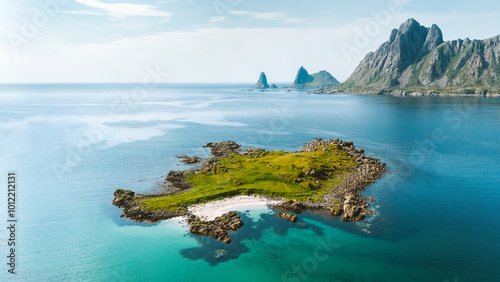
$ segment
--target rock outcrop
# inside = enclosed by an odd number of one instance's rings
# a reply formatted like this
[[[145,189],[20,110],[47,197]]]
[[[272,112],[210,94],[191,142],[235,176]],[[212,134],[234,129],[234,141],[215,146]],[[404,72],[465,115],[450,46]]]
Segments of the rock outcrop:
[[[296,223],[298,219],[299,218],[295,215],[290,213],[278,213],[278,216],[286,220],[287,221],[294,223]]]
[[[371,205],[368,203],[376,200],[372,197],[363,198],[359,193],[365,190],[368,186],[372,184],[385,173],[387,173],[386,164],[378,162],[379,160],[365,156],[364,149],[356,150],[353,142],[336,139],[325,140],[317,138],[303,147],[301,152],[309,152],[334,144],[351,156],[355,158],[357,164],[356,171],[343,179],[341,184],[333,188],[331,192],[324,197],[324,201],[320,202],[302,201],[286,201],[275,206],[275,207],[299,214],[308,210],[323,210],[328,209],[332,216],[342,216],[342,221],[361,221],[368,215],[374,213],[367,208]],[[323,177],[322,173],[309,168],[305,168],[303,173],[318,179]],[[280,213],[279,216],[285,218]],[[315,190],[315,187],[310,188]]]
[[[188,212],[186,207],[180,207],[176,212],[161,210],[151,211],[143,207],[143,204],[139,200],[149,197],[146,195],[140,195],[128,190],[117,189],[114,193],[115,197],[111,204],[123,209],[123,213],[120,217],[126,217],[139,222],[147,221],[152,223],[181,216],[187,218],[187,221],[190,226],[189,230],[192,234],[199,235],[205,235],[221,241],[227,244],[231,243],[231,239],[229,237],[229,230],[236,231],[244,225],[244,224],[236,211],[231,211],[216,218],[212,221],[204,221]]]
[[[276,206],[285,209],[288,211],[291,211],[295,213],[299,214],[307,210],[307,208],[303,203],[295,201],[290,200],[282,203]]]
[[[179,191],[188,189],[193,187],[188,183],[186,181],[186,172],[184,171],[169,171],[166,178],[165,179],[166,182],[170,184],[171,191]]]
[[[364,219],[367,213],[368,214],[374,213],[367,209],[366,209],[369,205],[363,197],[357,194],[348,193],[345,197],[342,208],[342,221],[359,221]]]
[[[262,89],[266,89],[270,88],[270,87],[267,81],[267,78],[264,72],[261,72],[260,76],[257,82],[253,87],[253,88]]]
[[[192,215],[188,220],[190,227],[189,229],[192,234],[209,236],[213,238],[221,241],[227,244],[231,243],[231,239],[229,237],[229,230],[236,231],[241,228],[244,224],[236,211],[232,211],[215,218],[213,221],[204,221]]]
[[[310,75],[305,68],[301,66],[297,73],[296,77],[292,85],[288,86],[291,88],[323,88],[337,85],[339,84],[338,80],[329,73],[323,70],[317,73]]]
[[[189,165],[194,164],[198,164],[202,159],[202,158],[195,156],[194,156],[181,155],[176,157],[179,158],[183,164]]]
[[[500,36],[484,40],[462,39],[444,42],[442,32],[438,26],[433,25],[429,28],[421,25],[414,19],[409,19],[398,28],[393,30],[388,41],[382,44],[375,52],[369,52],[347,80],[336,88],[332,88],[332,93],[339,92],[353,92],[387,94],[394,93],[404,95],[408,92],[438,93],[443,89],[457,92],[457,94],[473,94],[482,91],[498,93],[500,86]]]
[[[146,195],[141,195],[135,194],[133,191],[118,189],[114,193],[114,198],[112,204],[120,208],[123,208],[123,213],[120,217],[126,217],[131,219],[135,221],[141,222],[145,221],[154,223],[163,220],[169,219],[180,216],[183,216],[187,214],[187,210],[185,208],[181,207],[175,212],[172,211],[160,210],[151,211],[143,207],[143,203],[137,200],[143,199],[149,197]],[[156,194],[155,197],[159,197]]]
[[[302,151],[306,152],[315,150],[319,146],[326,146],[331,144],[335,144],[340,148],[356,159],[357,165],[357,171],[347,176],[340,185],[332,189],[332,192],[325,196],[326,205],[330,205],[330,209],[332,216],[342,216],[342,221],[360,221],[364,219],[366,215],[374,213],[368,209],[369,205],[368,201],[374,201],[373,197],[363,198],[359,193],[365,190],[368,186],[372,184],[385,173],[387,173],[386,164],[380,162],[376,159],[365,156],[364,149],[356,150],[353,142],[347,141],[343,141],[338,139],[328,140],[317,139],[303,147]],[[307,209],[315,209],[308,206]],[[307,201],[305,204],[308,205]]]
[[[241,147],[242,146],[233,141],[223,141],[225,142],[212,143],[208,143],[204,146],[202,147],[206,148],[210,148],[212,156],[216,158],[222,158],[234,153],[240,153],[242,152]]]

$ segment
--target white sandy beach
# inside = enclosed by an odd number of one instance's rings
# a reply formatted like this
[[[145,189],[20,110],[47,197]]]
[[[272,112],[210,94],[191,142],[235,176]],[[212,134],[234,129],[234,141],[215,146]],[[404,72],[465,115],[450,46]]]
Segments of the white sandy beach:
[[[236,197],[220,200],[198,205],[191,206],[187,209],[195,215],[206,220],[213,220],[217,217],[223,214],[233,210],[237,208],[250,207],[248,208],[266,206],[270,204],[278,204],[284,201],[276,200],[271,200],[267,198],[263,197],[253,196],[240,196]]]

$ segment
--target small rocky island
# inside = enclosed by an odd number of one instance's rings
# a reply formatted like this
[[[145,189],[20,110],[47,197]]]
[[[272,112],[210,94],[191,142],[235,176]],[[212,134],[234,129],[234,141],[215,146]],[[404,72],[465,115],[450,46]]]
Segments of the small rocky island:
[[[267,81],[267,78],[264,72],[261,72],[261,73],[257,82],[253,87],[253,88],[260,89],[266,89],[270,88],[270,86]]]
[[[385,164],[376,159],[365,156],[364,148],[357,150],[352,142],[337,139],[329,140],[316,139],[297,152],[270,151],[254,148],[241,149],[241,146],[232,141],[209,143],[204,147],[210,148],[212,157],[204,160],[197,157],[179,156],[184,163],[191,164],[203,162],[198,168],[185,171],[170,171],[165,180],[168,184],[166,191],[156,195],[140,194],[118,188],[114,193],[113,205],[123,208],[123,216],[136,221],[156,222],[177,217],[184,217],[190,226],[190,233],[209,236],[228,244],[231,243],[230,231],[236,231],[244,225],[237,212],[231,211],[212,220],[207,220],[191,212],[189,208],[214,201],[248,195],[268,199],[269,205],[289,212],[276,214],[285,220],[295,223],[298,219],[297,215],[308,210],[323,210],[339,217],[344,221],[360,221],[373,212],[368,209],[372,197],[365,198],[359,194],[377,179],[387,172]]]
[[[323,88],[335,86],[339,84],[339,81],[328,72],[324,70],[313,74],[309,74],[307,70],[301,65],[297,73],[294,82],[288,87],[291,88],[301,89],[308,88]]]

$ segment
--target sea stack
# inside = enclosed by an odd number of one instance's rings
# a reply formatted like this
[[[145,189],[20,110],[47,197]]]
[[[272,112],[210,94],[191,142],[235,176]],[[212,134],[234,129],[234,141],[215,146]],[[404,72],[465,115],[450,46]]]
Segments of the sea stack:
[[[334,77],[328,72],[324,70],[314,74],[310,75],[306,69],[302,65],[298,71],[294,83],[289,87],[292,88],[323,88],[337,85],[339,84],[338,80]]]
[[[266,89],[270,88],[270,87],[267,81],[267,78],[264,72],[261,72],[260,76],[257,82],[253,87],[253,88],[262,89]]]
[[[295,79],[293,85],[292,83],[292,87],[297,88],[311,83],[314,81],[314,77],[310,75],[306,69],[302,66],[301,66],[298,71]]]

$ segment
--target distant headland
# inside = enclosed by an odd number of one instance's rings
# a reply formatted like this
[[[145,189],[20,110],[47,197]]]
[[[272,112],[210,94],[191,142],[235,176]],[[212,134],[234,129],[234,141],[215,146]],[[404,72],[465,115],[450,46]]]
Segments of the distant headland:
[[[500,91],[500,35],[484,40],[471,40],[467,38],[465,40],[443,41],[442,31],[437,25],[433,25],[429,28],[421,25],[414,19],[410,18],[397,29],[393,30],[388,41],[384,43],[374,52],[368,53],[351,75],[345,82],[337,86],[316,91],[320,94],[346,93],[387,94],[400,96],[411,95],[428,95],[451,94],[474,95],[498,95]]]

